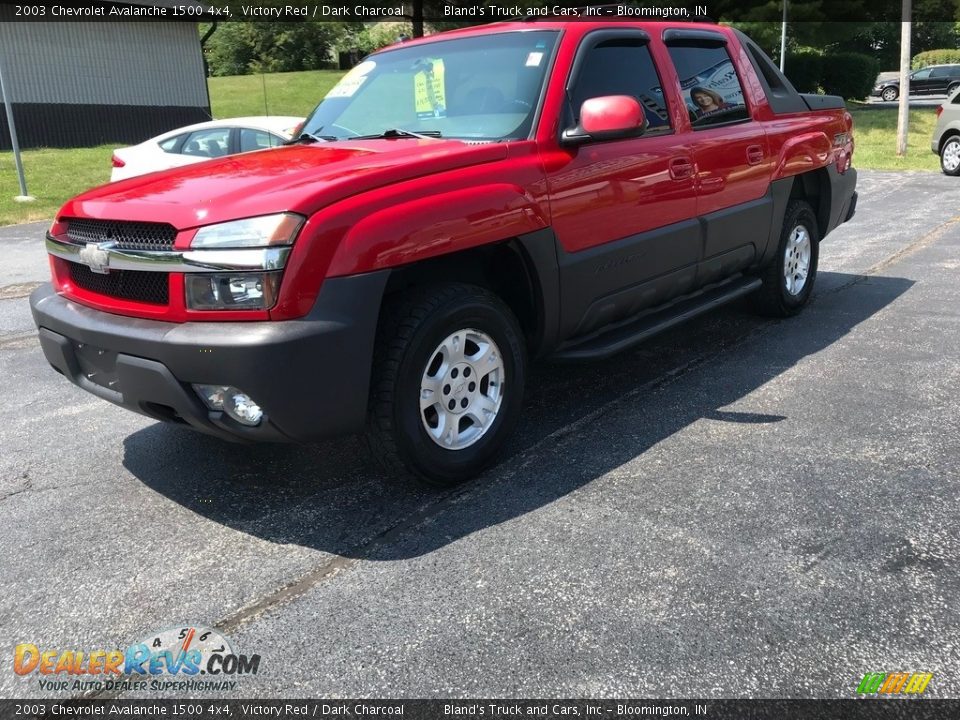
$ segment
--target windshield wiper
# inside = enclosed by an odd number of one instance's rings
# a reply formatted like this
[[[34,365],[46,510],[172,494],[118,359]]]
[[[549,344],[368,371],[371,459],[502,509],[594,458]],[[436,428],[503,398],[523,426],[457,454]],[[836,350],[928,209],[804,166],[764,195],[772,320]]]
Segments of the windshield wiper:
[[[387,129],[381,133],[368,135],[363,135],[350,138],[351,140],[368,139],[414,138],[427,139],[439,138],[442,137],[442,132],[435,130],[425,130],[421,132],[417,132],[401,129]]]
[[[309,143],[329,141],[335,141],[339,139],[338,137],[330,135],[317,135],[307,132],[302,132],[299,137],[289,140],[284,144],[289,145],[300,143]]]

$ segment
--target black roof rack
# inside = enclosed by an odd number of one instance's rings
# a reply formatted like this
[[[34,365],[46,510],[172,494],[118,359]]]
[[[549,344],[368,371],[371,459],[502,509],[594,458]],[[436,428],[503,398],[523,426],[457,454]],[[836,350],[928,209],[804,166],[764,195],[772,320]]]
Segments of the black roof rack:
[[[646,7],[652,7],[643,3],[635,2],[593,4],[587,5],[563,5],[566,9],[584,11],[593,10],[600,11],[595,15],[588,16],[600,19],[607,17],[622,17],[615,15],[615,9],[619,7],[636,5]],[[677,22],[699,22],[717,24],[717,20],[704,16],[702,17],[676,17],[662,18],[666,21]],[[530,13],[521,17],[521,21],[531,21],[555,18],[557,15],[548,15]],[[655,21],[659,19],[656,15],[644,16],[638,15],[634,16],[622,16],[626,20],[646,20]],[[586,13],[582,11],[578,19],[584,19]]]

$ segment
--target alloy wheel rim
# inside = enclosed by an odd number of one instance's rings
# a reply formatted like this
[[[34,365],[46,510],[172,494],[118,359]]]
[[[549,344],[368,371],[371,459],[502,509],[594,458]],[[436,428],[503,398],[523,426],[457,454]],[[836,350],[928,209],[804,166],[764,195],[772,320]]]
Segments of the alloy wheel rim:
[[[952,140],[944,147],[943,154],[943,167],[949,171],[956,171],[960,165],[960,141]]]
[[[810,269],[811,255],[811,240],[809,230],[803,225],[796,225],[788,238],[784,260],[784,272],[785,286],[788,293],[793,296],[799,295],[806,285]]]
[[[440,343],[431,355],[422,376],[419,395],[419,403],[421,422],[426,433],[436,445],[448,450],[461,450],[474,444],[482,438],[494,423],[501,408],[504,395],[505,368],[502,355],[496,343],[487,333],[474,329],[462,329],[451,334]]]

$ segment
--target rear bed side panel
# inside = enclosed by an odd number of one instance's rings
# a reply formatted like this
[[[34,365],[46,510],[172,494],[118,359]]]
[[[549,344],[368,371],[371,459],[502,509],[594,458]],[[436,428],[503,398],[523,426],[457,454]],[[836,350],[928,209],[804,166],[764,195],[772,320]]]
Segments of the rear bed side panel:
[[[847,168],[847,160],[853,153],[853,121],[840,97],[799,93],[756,44],[736,29],[734,33],[741,47],[741,60],[750,66],[755,84],[749,89],[760,96],[759,118],[762,122],[775,161],[772,179],[775,208],[770,236],[775,244],[790,195],[795,189],[794,179],[802,175],[815,175],[813,179],[803,181],[803,190],[814,186],[817,204],[822,237],[848,218],[856,181],[856,172]],[[763,260],[768,260],[776,244],[763,255]]]

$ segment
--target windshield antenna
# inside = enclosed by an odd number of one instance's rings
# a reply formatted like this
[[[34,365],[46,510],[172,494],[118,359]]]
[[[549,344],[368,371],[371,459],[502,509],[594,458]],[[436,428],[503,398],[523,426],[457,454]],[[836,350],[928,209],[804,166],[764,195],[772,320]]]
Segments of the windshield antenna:
[[[262,65],[261,66],[261,73],[262,87],[264,106],[264,115],[269,116],[269,111],[268,106],[266,85],[265,76]]]

